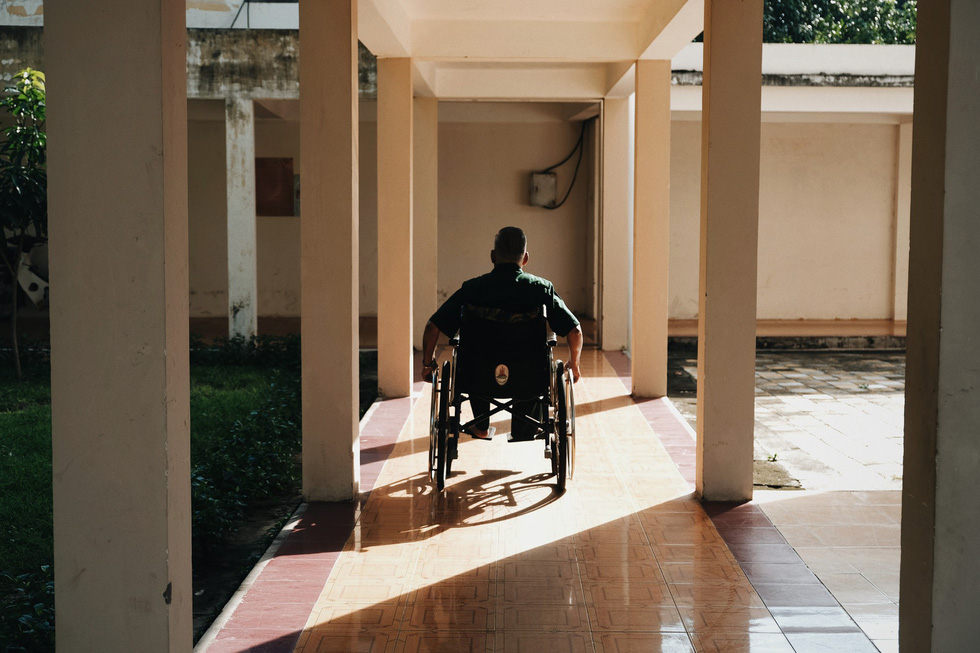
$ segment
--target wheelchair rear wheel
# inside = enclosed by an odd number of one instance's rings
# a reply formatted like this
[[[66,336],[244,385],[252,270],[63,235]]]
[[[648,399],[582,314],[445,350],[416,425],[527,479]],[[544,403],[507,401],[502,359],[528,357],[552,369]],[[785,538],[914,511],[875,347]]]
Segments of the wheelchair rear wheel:
[[[435,481],[438,423],[439,395],[440,379],[439,370],[435,369],[433,372],[430,408],[428,473],[430,481]]]
[[[570,370],[566,370],[564,376],[563,381],[565,388],[566,421],[567,437],[567,457],[567,477],[569,480],[573,478],[575,465],[575,434],[576,436],[575,424],[574,379]]]
[[[450,395],[450,382],[451,366],[450,361],[443,362],[439,391],[439,407],[435,448],[435,478],[438,490],[443,490],[451,464],[448,460],[449,411]]]
[[[556,475],[557,492],[561,493],[565,491],[568,477],[569,466],[568,425],[568,412],[564,365],[560,361],[556,368],[556,407],[554,437],[552,441],[552,465]]]

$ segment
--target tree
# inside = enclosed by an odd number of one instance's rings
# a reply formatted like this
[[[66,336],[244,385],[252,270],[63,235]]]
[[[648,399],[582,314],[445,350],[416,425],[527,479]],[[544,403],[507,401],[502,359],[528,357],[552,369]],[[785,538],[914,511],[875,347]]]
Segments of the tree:
[[[765,0],[764,12],[763,41],[768,42],[805,43],[898,44],[915,44],[916,0]]]
[[[0,108],[8,114],[11,124],[2,130],[3,140],[0,144],[0,231],[4,237],[0,241],[0,260],[12,287],[11,335],[17,379],[22,377],[17,338],[17,311],[20,288],[17,282],[21,253],[29,250],[33,243],[47,238],[47,220],[46,134],[43,129],[46,115],[45,79],[43,72],[28,68],[15,75],[14,86],[6,89],[6,95],[0,102]]]

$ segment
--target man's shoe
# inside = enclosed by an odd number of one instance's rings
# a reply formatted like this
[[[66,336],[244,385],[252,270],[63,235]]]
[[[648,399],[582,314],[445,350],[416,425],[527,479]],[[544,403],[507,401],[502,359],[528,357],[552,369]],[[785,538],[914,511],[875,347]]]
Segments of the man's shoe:
[[[476,431],[471,428],[465,430],[464,432],[470,435],[474,439],[487,441],[491,440],[495,433],[496,427],[490,426],[488,431],[484,434],[480,434]]]
[[[533,433],[529,434],[527,433],[523,433],[516,435],[512,432],[508,434],[508,442],[528,442],[546,438],[545,431],[538,429]]]

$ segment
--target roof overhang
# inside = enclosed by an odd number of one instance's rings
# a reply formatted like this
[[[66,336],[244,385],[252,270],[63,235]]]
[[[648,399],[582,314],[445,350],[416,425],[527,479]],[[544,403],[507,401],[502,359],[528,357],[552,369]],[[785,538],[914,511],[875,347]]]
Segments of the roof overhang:
[[[692,0],[524,0],[361,0],[358,4],[359,40],[379,58],[408,57],[414,61],[415,94],[450,99],[511,100],[588,100],[618,94],[633,62],[640,59],[672,59],[703,30],[703,0]]]

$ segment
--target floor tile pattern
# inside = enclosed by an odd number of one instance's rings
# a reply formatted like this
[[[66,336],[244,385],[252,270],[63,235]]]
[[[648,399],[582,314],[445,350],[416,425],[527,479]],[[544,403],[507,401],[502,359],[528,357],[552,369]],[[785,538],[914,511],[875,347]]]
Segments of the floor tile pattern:
[[[898,651],[898,623],[901,493],[897,491],[804,493],[767,491],[756,493],[754,504],[772,521],[803,561],[880,651]]]
[[[641,410],[629,399],[615,371],[599,352],[587,352],[583,364],[586,380],[576,385],[578,466],[564,496],[556,495],[541,443],[509,443],[499,435],[492,442],[462,441],[455,471],[443,494],[434,492],[424,472],[427,453],[428,402],[423,395],[406,430],[396,444],[314,608],[296,651],[307,653],[330,651],[546,651],[723,650],[732,642],[750,642],[761,651],[792,648],[666,452]],[[498,435],[509,431],[507,419],[496,421]]]
[[[753,504],[704,504],[708,515],[781,628],[797,650],[897,651],[901,497],[900,491],[800,492],[755,490]],[[824,375],[839,379],[852,374],[878,373],[894,380],[902,376],[904,357],[894,353],[834,354],[823,352],[818,356],[788,352],[759,352],[757,380],[771,378],[770,371],[799,369],[801,356]],[[686,428],[684,434],[670,437],[667,449],[680,468],[696,455],[693,428]],[[667,421],[668,405],[661,400],[636,400],[652,425]],[[620,353],[605,353],[628,388],[630,360]],[[893,425],[901,411],[901,402],[885,401],[892,413],[887,422]],[[854,386],[834,390],[834,399],[849,399]],[[834,404],[827,402],[811,409],[818,415]],[[878,394],[894,392],[893,385],[874,389]],[[788,414],[787,423],[796,424],[799,415]],[[687,477],[693,486],[693,475]]]
[[[427,450],[428,386],[417,384],[415,398],[378,403],[362,424],[362,488],[374,489],[357,504],[312,504],[273,558],[268,560],[208,650],[212,653],[236,651],[414,651],[592,651],[852,651],[897,650],[897,498],[889,493],[776,493],[745,506],[707,506],[707,511],[689,494],[694,480],[694,441],[682,418],[667,400],[635,402],[625,394],[630,362],[621,355],[589,351],[582,360],[586,378],[577,385],[579,465],[564,497],[557,497],[539,444],[464,441],[447,492],[436,495],[423,472]],[[500,435],[510,429],[507,419],[496,421]],[[893,549],[883,560],[877,553],[883,546]]]
[[[245,651],[267,653],[287,653],[293,650],[312,609],[321,594],[325,579],[339,558],[358,518],[359,506],[354,503],[313,503],[306,506],[282,542],[258,564],[237,594],[241,600],[233,600],[194,650],[210,653],[241,653]],[[374,486],[386,460],[411,412],[414,401],[410,398],[377,402],[361,422],[361,487],[367,497]]]

